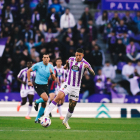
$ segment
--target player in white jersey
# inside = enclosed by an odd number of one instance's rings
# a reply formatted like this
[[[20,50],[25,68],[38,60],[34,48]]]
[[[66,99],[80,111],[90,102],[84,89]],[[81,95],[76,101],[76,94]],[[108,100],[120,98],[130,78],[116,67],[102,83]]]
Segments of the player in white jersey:
[[[67,62],[65,66],[64,67],[65,69],[69,68],[68,74],[66,82],[64,82],[59,91],[58,95],[56,97],[49,106],[46,111],[44,116],[47,117],[51,111],[55,108],[56,104],[65,97],[65,95],[69,94],[69,108],[65,118],[63,121],[63,123],[66,127],[66,129],[70,129],[70,127],[68,123],[69,118],[71,117],[77,102],[79,98],[79,95],[81,83],[82,78],[85,71],[86,70],[88,70],[91,75],[95,75],[95,74],[90,65],[84,58],[83,60],[84,54],[84,53],[83,49],[80,48],[76,50],[75,57],[70,57]]]
[[[57,96],[59,89],[60,89],[62,84],[66,79],[67,74],[65,69],[63,68],[62,63],[62,59],[61,58],[57,58],[56,61],[56,66],[53,68],[57,71],[57,75],[58,81],[55,88],[55,93]],[[62,106],[64,102],[65,97],[64,99],[63,97],[63,99],[59,101],[57,105],[58,107],[58,111],[60,115],[60,119],[62,119],[63,121],[64,118],[62,114]]]
[[[27,119],[31,119],[29,116],[31,112],[33,99],[34,97],[34,91],[35,93],[34,87],[30,86],[28,86],[27,71],[30,67],[31,69],[32,63],[33,62],[29,61],[27,63],[27,67],[21,70],[18,75],[17,78],[18,81],[21,82],[20,96],[21,96],[22,100],[18,105],[17,107],[17,111],[19,111],[21,106],[26,104],[27,100],[28,97],[29,103],[28,110],[27,114],[25,118]],[[35,72],[31,72],[31,76],[30,79],[33,83],[34,82],[36,73]]]

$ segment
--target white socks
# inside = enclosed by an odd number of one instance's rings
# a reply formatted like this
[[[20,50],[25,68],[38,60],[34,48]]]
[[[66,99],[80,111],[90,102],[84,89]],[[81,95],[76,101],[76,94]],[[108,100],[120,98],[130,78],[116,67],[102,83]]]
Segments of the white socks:
[[[73,113],[74,112],[70,112],[68,108],[68,111],[65,118],[63,122],[65,123],[70,119],[68,118],[72,118],[71,117]]]
[[[28,109],[27,116],[29,116],[31,112],[32,106],[28,106]]]
[[[62,105],[58,105],[58,110],[61,118],[62,114]]]
[[[48,117],[50,112],[54,109],[57,103],[54,101],[52,101],[50,105],[48,107],[46,111],[44,116],[47,117]]]

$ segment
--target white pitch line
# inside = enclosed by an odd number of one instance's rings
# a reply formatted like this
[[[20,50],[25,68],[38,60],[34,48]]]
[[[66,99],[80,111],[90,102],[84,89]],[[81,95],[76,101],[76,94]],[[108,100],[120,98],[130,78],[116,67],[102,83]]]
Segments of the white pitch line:
[[[1,131],[22,131],[20,132],[29,131],[44,131],[48,132],[46,131],[53,132],[102,132],[100,133],[105,132],[115,132],[116,134],[116,132],[120,133],[131,132],[140,132],[140,131],[107,131],[93,130],[51,130],[47,129],[49,130],[45,129],[47,130],[0,130]]]

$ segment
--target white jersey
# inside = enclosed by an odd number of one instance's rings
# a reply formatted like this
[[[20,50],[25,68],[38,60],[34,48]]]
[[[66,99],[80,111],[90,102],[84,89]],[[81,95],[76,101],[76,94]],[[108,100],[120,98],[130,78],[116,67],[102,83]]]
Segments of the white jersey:
[[[59,68],[56,66],[53,68],[56,70],[57,74],[57,76],[59,80],[60,85],[65,81],[66,81],[67,76],[67,72],[63,67],[62,65],[61,68]],[[57,83],[56,88],[58,88],[59,87],[60,88],[58,85]]]
[[[22,69],[19,73],[17,77],[23,79],[21,80],[27,83],[25,84],[21,84],[21,86],[20,90],[34,90],[34,87],[28,86],[27,72],[28,68],[23,68],[25,69]],[[36,72],[34,71],[32,72],[31,72],[30,76],[30,80],[31,82],[35,80]]]
[[[76,61],[76,57],[70,57],[68,60],[69,65],[69,69],[67,78],[66,83],[71,86],[78,88],[80,88],[81,84],[81,81],[84,73],[86,69],[84,67],[85,64],[89,66],[90,69],[92,69],[89,63],[84,59],[81,60],[83,61],[78,62]]]

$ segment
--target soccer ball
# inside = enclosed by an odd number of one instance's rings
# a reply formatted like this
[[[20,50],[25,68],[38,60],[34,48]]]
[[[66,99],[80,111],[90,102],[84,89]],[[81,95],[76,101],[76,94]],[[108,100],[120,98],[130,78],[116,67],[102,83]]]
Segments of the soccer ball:
[[[47,117],[42,117],[40,121],[40,124],[44,127],[49,127],[51,124],[51,119]]]

